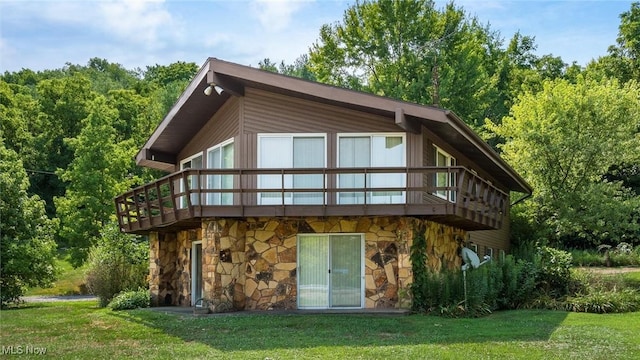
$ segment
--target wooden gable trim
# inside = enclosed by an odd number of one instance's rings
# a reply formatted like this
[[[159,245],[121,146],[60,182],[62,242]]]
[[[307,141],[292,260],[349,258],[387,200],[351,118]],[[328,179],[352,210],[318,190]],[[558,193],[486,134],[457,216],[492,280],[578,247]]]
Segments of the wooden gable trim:
[[[407,118],[404,112],[404,109],[399,107],[395,111],[395,124],[399,126],[402,129],[408,132],[415,134],[420,134],[420,125],[414,121],[407,119]]]

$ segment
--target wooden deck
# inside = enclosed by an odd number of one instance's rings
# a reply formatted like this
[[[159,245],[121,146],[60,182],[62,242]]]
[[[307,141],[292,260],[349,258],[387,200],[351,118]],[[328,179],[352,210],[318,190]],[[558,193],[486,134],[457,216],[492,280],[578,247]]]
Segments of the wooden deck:
[[[381,168],[247,169],[189,169],[174,173],[115,197],[116,214],[122,231],[130,233],[147,233],[151,231],[172,231],[176,229],[198,227],[202,218],[222,217],[233,218],[253,217],[358,216],[412,216],[424,218],[469,230],[483,230],[498,229],[502,226],[509,199],[507,194],[469,170],[459,167]],[[358,187],[346,187],[337,185],[345,176],[351,180],[364,185]],[[436,176],[447,181],[452,186],[435,186]],[[372,187],[373,183],[385,183],[385,175],[394,177],[393,181],[386,180],[387,187]],[[261,185],[267,177],[272,186],[275,182],[278,187]],[[308,187],[300,187],[299,183],[306,183]]]

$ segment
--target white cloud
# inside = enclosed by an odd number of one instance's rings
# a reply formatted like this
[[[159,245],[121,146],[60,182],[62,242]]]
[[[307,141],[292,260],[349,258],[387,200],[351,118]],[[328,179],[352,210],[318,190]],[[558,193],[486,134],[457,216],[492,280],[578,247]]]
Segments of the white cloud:
[[[164,1],[148,1],[138,0],[136,1],[126,1],[103,2],[99,3],[100,15],[102,21],[97,24],[104,32],[111,32],[123,39],[127,39],[140,44],[145,44],[146,47],[155,48],[161,46],[161,37],[178,37],[182,34],[179,26],[164,6]]]
[[[253,15],[267,31],[276,32],[285,29],[291,21],[293,15],[298,11],[302,9],[304,5],[309,3],[309,1],[295,0],[254,0],[251,4],[251,10]]]
[[[167,9],[164,1],[133,0],[95,1],[73,1],[27,2],[11,3],[10,9],[2,17],[8,21],[23,24],[35,21],[50,23],[54,26],[61,27],[79,27],[87,31],[97,31],[103,33],[108,37],[115,38],[124,43],[133,43],[151,48],[156,47],[162,38],[179,38],[182,34],[182,25],[175,20]]]

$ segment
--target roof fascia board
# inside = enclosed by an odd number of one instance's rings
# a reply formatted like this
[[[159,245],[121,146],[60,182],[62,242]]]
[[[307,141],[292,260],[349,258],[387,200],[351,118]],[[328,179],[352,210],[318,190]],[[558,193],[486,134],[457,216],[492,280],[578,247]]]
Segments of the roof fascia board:
[[[395,111],[395,124],[404,130],[411,133],[416,134],[420,134],[421,130],[420,125],[415,122],[407,118],[404,112],[404,109],[399,107]]]
[[[207,73],[207,83],[210,85],[217,85],[221,87],[225,91],[236,97],[240,97],[244,96],[244,90],[243,86],[231,83],[231,82],[222,78],[218,75],[210,68]]]
[[[444,110],[396,100],[372,94],[367,94],[337,87],[279,74],[272,73],[267,71],[236,64],[217,59],[211,57],[210,62],[212,70],[218,74],[246,80],[289,91],[327,100],[337,103],[353,105],[365,108],[380,110],[395,114],[397,108],[402,107],[406,115],[414,116],[444,123],[449,122]]]

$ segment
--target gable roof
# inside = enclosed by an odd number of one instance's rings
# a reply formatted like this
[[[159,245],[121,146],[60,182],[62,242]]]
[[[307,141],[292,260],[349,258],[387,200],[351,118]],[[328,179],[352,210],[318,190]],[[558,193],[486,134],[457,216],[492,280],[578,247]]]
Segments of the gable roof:
[[[375,95],[318,83],[266,71],[209,57],[191,82],[136,156],[137,164],[173,172],[177,154],[231,96],[243,96],[246,86],[280,94],[393,118],[398,126],[409,132],[419,132],[421,124],[457,149],[463,149],[465,156],[488,172],[511,190],[529,194],[533,191],[520,175],[512,168],[486,143],[454,113],[448,110],[401,101]],[[224,91],[220,96],[208,96],[203,93],[210,83],[223,87]]]

